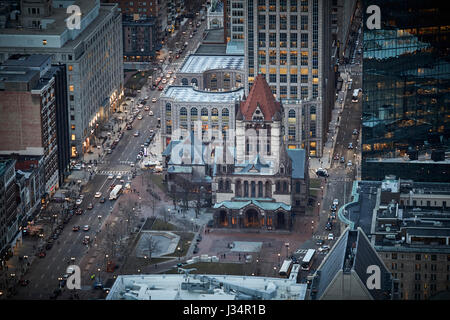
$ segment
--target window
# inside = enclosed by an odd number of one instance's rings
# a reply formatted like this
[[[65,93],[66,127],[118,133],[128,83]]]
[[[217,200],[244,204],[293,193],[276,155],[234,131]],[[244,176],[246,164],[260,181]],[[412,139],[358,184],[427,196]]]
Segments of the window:
[[[191,121],[195,121],[198,120],[198,112],[197,108],[193,108],[190,110],[191,120]]]
[[[291,74],[290,77],[290,82],[293,83],[297,83],[297,74]]]
[[[73,66],[71,65],[69,65],[68,68],[69,71],[72,71],[73,70]]]
[[[295,15],[291,15],[290,18],[290,29],[293,30],[297,30],[297,16]]]
[[[296,48],[297,46],[297,34],[295,33],[290,33],[290,47],[292,48]]]
[[[75,134],[72,134],[71,137],[72,142],[73,141],[76,140]]]
[[[416,254],[415,259],[416,260],[421,260],[421,254]]]
[[[293,99],[297,99],[297,87],[295,86],[291,86],[290,89],[290,98]]]
[[[269,29],[276,29],[276,15],[269,15]]]
[[[301,191],[301,186],[300,182],[296,182],[295,187],[296,193],[300,193]]]
[[[180,110],[180,120],[183,121],[187,121],[187,109],[184,107],[183,106]]]
[[[287,33],[280,33],[280,47],[287,47]]]
[[[69,91],[73,92],[74,90],[74,86],[72,85],[69,86]]]
[[[304,48],[308,48],[308,34],[306,33],[302,33],[301,36],[301,47]]]

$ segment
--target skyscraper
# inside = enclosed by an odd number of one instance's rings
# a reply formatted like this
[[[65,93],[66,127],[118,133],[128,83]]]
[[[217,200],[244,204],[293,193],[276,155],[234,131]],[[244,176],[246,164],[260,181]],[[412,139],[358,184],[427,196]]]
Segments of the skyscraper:
[[[321,156],[324,139],[330,119],[332,105],[334,98],[334,81],[331,46],[331,2],[327,0],[306,0],[302,1],[282,0],[245,0],[246,26],[245,52],[246,58],[246,75],[248,79],[247,94],[258,72],[264,74],[273,93],[283,104],[286,109],[292,113],[297,120],[293,122],[291,128],[285,128],[286,142],[290,148],[304,148],[309,150],[309,156]],[[232,0],[231,28],[233,29],[233,2]]]
[[[395,1],[365,1],[363,12],[370,5],[378,5],[381,9],[381,29],[370,30],[364,25],[363,82],[362,179],[371,180],[380,180],[390,173],[404,179],[412,179],[416,181],[444,181],[448,179],[450,160],[445,158],[445,152],[449,151],[450,115],[449,99],[450,85],[450,68],[448,51],[450,46],[450,26],[447,14],[438,1],[399,0]]]

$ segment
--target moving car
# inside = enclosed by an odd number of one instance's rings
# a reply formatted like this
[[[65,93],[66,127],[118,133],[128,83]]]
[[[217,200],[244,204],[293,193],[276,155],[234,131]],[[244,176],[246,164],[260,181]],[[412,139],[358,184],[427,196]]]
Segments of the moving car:
[[[102,197],[99,202],[102,203],[104,203],[105,202],[105,198],[103,197]]]
[[[88,225],[86,225],[83,227],[83,231],[89,231],[90,230],[90,226]]]
[[[88,210],[92,210],[93,209],[93,205],[94,204],[90,203],[89,204],[87,207]]]
[[[320,177],[320,176],[325,177],[329,177],[329,175],[326,169],[320,168],[316,171],[316,175]]]
[[[76,201],[76,205],[81,205],[82,201],[82,199],[77,199]]]
[[[120,174],[119,173],[116,177],[116,179],[120,180],[121,178],[122,180],[122,175]]]
[[[345,157],[341,157],[340,162],[341,163],[345,163]]]
[[[109,181],[110,180],[114,179],[114,175],[110,174],[108,176]]]
[[[330,240],[334,240],[334,236],[333,233],[329,233],[327,239]]]
[[[318,248],[319,253],[320,252],[325,252],[330,250],[330,246],[328,245],[324,245]]]
[[[324,240],[320,239],[318,241],[317,239],[316,245],[322,246],[324,244]]]
[[[95,194],[95,198],[100,198],[102,194],[101,192],[96,192]]]
[[[348,167],[351,167],[352,166],[352,162],[350,159],[347,164]]]
[[[144,117],[140,114],[137,118],[138,120],[142,120],[143,118]]]
[[[75,232],[76,232],[80,230],[80,226],[75,226],[71,229]]]
[[[348,144],[348,149],[353,149],[353,144],[351,143]]]
[[[337,205],[336,206],[339,204],[339,200],[338,199],[334,199],[333,201],[333,205]]]
[[[149,116],[153,116],[154,115],[152,110],[151,112],[150,110],[149,115]]]
[[[153,97],[155,98],[152,98],[152,102],[155,103],[157,102],[157,98]]]
[[[133,135],[136,137],[138,137],[140,135],[139,131],[136,131]]]
[[[358,135],[359,133],[357,129],[354,129],[352,133],[354,135]]]

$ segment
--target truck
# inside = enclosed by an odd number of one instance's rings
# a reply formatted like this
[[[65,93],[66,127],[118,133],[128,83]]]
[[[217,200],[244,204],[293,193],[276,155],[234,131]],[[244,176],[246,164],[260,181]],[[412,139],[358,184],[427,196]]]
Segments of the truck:
[[[119,184],[115,186],[111,192],[110,195],[109,199],[112,200],[118,199],[117,198],[122,190],[122,185],[119,185]]]

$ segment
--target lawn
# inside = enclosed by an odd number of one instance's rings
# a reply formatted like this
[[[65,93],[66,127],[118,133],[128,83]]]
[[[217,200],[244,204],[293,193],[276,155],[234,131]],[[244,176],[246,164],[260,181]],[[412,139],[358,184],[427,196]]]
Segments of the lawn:
[[[321,184],[321,180],[319,179],[310,179],[310,188],[320,188]]]
[[[177,246],[181,248],[181,256],[185,256],[187,253],[194,238],[194,233],[190,232],[173,232],[176,234],[180,236],[180,240]],[[175,253],[177,256],[180,255],[178,252]]]
[[[170,223],[164,221],[160,219],[156,219],[152,226],[151,230],[162,231],[175,231],[179,229],[174,225]]]

